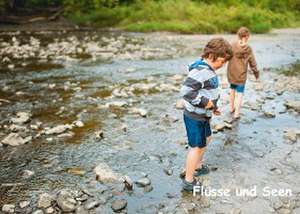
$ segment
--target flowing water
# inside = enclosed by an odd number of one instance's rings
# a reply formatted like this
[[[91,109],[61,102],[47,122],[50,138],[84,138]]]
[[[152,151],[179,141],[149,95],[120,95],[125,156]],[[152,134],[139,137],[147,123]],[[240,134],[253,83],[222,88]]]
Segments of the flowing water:
[[[186,65],[198,57],[202,46],[214,35],[180,35],[162,33],[144,34],[120,33],[104,35],[109,38],[123,36],[130,42],[137,41],[143,45],[166,50],[161,55],[147,58],[138,56],[128,59],[116,56],[107,60],[100,57],[95,60],[76,55],[76,61],[61,62],[41,62],[34,59],[28,59],[28,67],[11,69],[2,66],[0,76],[0,98],[10,102],[1,104],[0,119],[1,123],[0,137],[4,138],[8,133],[9,120],[19,111],[31,112],[31,120],[27,126],[26,135],[33,135],[32,142],[16,147],[0,147],[0,183],[21,183],[13,187],[2,186],[0,190],[0,204],[15,203],[24,200],[36,200],[39,194],[66,188],[78,190],[84,188],[92,192],[96,198],[101,196],[102,184],[92,185],[95,178],[93,170],[98,163],[106,163],[116,172],[136,180],[146,172],[154,189],[150,192],[144,192],[143,188],[135,187],[133,191],[112,191],[112,198],[125,198],[128,203],[127,207],[128,213],[155,213],[159,211],[174,213],[187,203],[198,203],[196,199],[189,194],[181,192],[181,182],[178,176],[185,162],[186,149],[184,144],[186,140],[182,117],[182,111],[175,109],[176,100],[180,97],[178,93],[182,80],[176,80],[176,73],[182,76],[186,75]],[[299,147],[286,145],[282,136],[284,128],[299,128],[300,117],[297,113],[289,112],[278,114],[285,100],[300,100],[299,93],[288,92],[264,103],[277,112],[275,118],[264,118],[259,111],[244,107],[242,120],[231,129],[216,133],[206,156],[207,162],[214,170],[202,181],[215,188],[246,188],[255,185],[259,188],[267,185],[294,188],[299,187]],[[262,72],[262,81],[272,85],[271,72],[266,68],[276,68],[293,63],[300,59],[300,33],[298,29],[251,36],[251,46],[255,52],[259,68]],[[229,213],[233,208],[239,208],[245,213],[251,213],[253,207],[261,207],[262,213],[268,213],[271,207],[269,198],[260,197],[247,199],[235,197],[225,198],[209,198],[209,206],[193,207],[195,213],[199,208],[204,213],[215,213],[219,210]],[[43,135],[37,136],[38,132],[47,127],[52,127],[62,124],[69,124],[77,120],[83,121],[84,127],[72,128],[73,135],[65,138]],[[248,81],[245,96],[245,102],[255,102],[273,91],[266,90],[258,93],[254,88],[256,82]],[[228,90],[225,86],[222,90],[223,113],[221,118],[226,117],[228,110]],[[50,34],[34,35],[44,46],[54,41]],[[146,109],[148,113],[146,118],[130,112],[133,107]],[[72,36],[79,38],[89,36],[89,32],[76,32],[72,35],[54,35],[58,38]],[[125,101],[127,106],[106,108],[105,104],[114,101]],[[283,174],[278,175],[269,170],[272,164],[281,166]],[[22,177],[23,170],[30,170],[35,172],[34,176],[27,180]],[[282,162],[288,154],[294,167],[286,166]],[[113,92],[123,90],[132,94],[117,97]],[[104,139],[95,139],[95,131],[103,130]],[[42,124],[38,130],[31,130],[28,126],[38,122]],[[11,35],[1,33],[2,41],[10,41]],[[32,35],[21,34],[15,35],[20,41]],[[163,169],[172,169],[174,174],[167,176]],[[219,71],[222,81],[226,81],[224,70]],[[222,36],[232,41],[235,35],[215,35]],[[142,85],[151,85],[150,89],[138,89]],[[213,123],[217,123],[222,119],[216,118]]]

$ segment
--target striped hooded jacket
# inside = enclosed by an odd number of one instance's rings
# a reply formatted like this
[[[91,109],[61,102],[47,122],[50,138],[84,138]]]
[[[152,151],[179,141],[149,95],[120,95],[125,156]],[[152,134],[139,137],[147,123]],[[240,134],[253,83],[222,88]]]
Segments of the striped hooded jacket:
[[[188,66],[189,73],[187,77],[184,82],[180,92],[183,97],[185,109],[184,113],[189,116],[197,120],[206,120],[210,119],[212,114],[212,110],[217,109],[217,102],[219,98],[219,92],[218,88],[219,84],[218,78],[214,70],[208,65],[204,59],[199,59],[193,63]],[[205,107],[210,99],[214,104],[214,109],[205,109]]]

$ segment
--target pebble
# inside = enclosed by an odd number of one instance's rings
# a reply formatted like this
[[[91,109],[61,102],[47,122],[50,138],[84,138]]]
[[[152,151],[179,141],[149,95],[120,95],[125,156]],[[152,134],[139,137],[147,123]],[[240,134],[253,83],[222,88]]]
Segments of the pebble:
[[[19,204],[19,205],[21,209],[25,208],[29,206],[31,202],[29,201],[21,201]]]
[[[73,123],[75,127],[83,127],[84,125],[85,124],[81,121],[76,121]]]
[[[142,178],[141,178],[137,181],[135,182],[138,186],[143,187],[144,187],[151,184],[151,180],[149,178],[145,177],[144,177]]]
[[[57,199],[57,201],[56,199],[58,206],[63,210],[61,211],[67,212],[71,212],[75,210],[76,208],[77,203],[73,195],[70,191],[66,190],[61,190],[58,194]]]
[[[165,168],[164,171],[166,174],[166,175],[171,176],[173,174],[173,170],[171,169],[169,169]]]
[[[32,171],[28,170],[24,170],[22,176],[24,179],[28,179],[32,177],[35,173]]]
[[[14,213],[15,207],[15,205],[11,204],[4,204],[2,207],[2,212],[7,213]]]
[[[122,180],[123,182],[125,185],[125,186],[128,190],[132,190],[133,188],[133,182],[131,178],[129,176],[125,175],[125,176],[121,178],[121,182]]]
[[[88,212],[83,206],[80,206],[76,208],[75,213],[76,214],[89,214],[89,210]]]
[[[124,209],[124,207],[125,209],[127,205],[127,201],[124,199],[116,199],[118,200],[114,200],[111,205],[111,209],[112,207],[113,211],[118,212]]]
[[[85,207],[85,209],[89,210],[94,208],[100,205],[100,201],[90,201],[86,203],[84,207]]]
[[[26,112],[19,112],[15,115],[18,117],[14,118],[11,119],[12,123],[19,124],[23,124],[29,121],[30,119],[30,114]]]
[[[47,214],[51,214],[55,212],[55,211],[53,207],[50,207],[45,210],[45,211]]]
[[[103,163],[99,163],[95,168],[94,171],[96,175],[96,180],[98,180],[102,182],[103,183],[108,183],[113,182],[118,180],[118,174],[113,171],[107,164]]]
[[[148,185],[144,187],[144,192],[147,192],[145,193],[150,192],[153,190],[153,186],[149,185]]]
[[[264,111],[264,116],[268,118],[274,118],[276,116],[274,112],[268,111]]]
[[[50,207],[52,203],[54,200],[53,196],[47,193],[42,193],[44,194],[39,195],[39,198],[37,202],[37,207],[40,208],[46,208]]]
[[[131,109],[132,113],[137,114],[138,114],[143,117],[147,117],[148,113],[148,111],[144,109],[138,108],[133,108]]]
[[[31,213],[33,214],[44,214],[43,210],[37,210],[33,212]]]
[[[17,146],[22,145],[30,141],[32,138],[33,137],[29,136],[25,138],[21,137],[18,133],[10,133],[9,135],[5,137],[2,141],[2,144],[4,144],[12,146]]]

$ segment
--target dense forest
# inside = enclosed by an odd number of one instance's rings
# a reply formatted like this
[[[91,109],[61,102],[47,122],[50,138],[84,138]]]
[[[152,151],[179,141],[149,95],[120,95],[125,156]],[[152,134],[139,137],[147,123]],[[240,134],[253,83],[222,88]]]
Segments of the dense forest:
[[[24,11],[30,11],[54,8],[59,8],[63,10],[63,16],[69,20],[78,24],[83,25],[97,27],[116,27],[131,31],[170,31],[186,33],[205,33],[234,32],[241,25],[247,26],[254,32],[260,33],[267,32],[272,28],[291,27],[295,27],[300,26],[300,0],[198,0],[98,0],[0,0],[1,13],[6,14],[15,14]]]

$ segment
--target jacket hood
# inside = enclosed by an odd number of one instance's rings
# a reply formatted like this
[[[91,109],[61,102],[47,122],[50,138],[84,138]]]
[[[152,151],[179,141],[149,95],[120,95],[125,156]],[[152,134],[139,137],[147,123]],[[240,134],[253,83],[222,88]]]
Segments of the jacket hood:
[[[236,42],[234,45],[235,49],[234,53],[237,58],[247,58],[251,53],[251,49],[249,45],[247,44],[244,45],[239,43],[240,42]]]
[[[205,60],[201,58],[202,59],[199,59],[192,63],[188,65],[188,70],[190,71],[196,68],[204,68],[202,67],[208,68],[212,70],[213,70],[210,65],[209,66]]]

